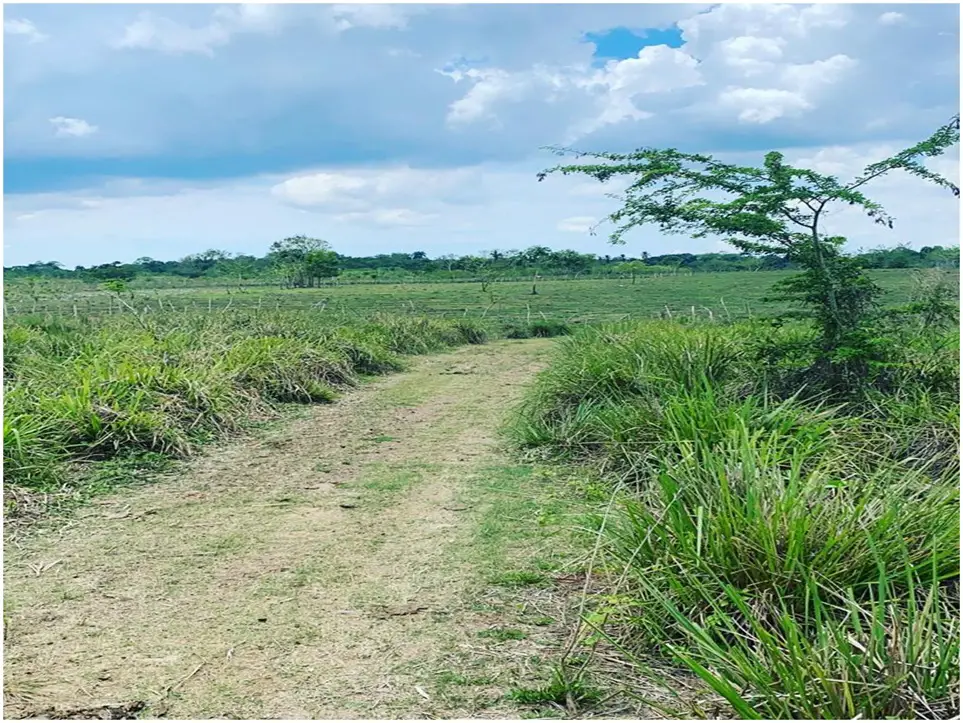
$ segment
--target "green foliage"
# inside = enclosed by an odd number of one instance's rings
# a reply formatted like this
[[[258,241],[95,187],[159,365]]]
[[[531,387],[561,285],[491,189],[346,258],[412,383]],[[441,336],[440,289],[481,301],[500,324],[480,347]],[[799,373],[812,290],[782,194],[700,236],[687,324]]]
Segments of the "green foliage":
[[[523,322],[512,322],[503,325],[503,333],[506,338],[517,339],[534,338],[532,337],[546,338],[570,334],[571,328],[568,323],[542,319],[544,320],[539,320]]]
[[[879,333],[888,350],[887,384],[880,383],[844,404],[831,406],[794,384],[797,370],[809,368],[816,330],[802,324],[683,325],[669,322],[626,323],[582,330],[559,344],[557,355],[523,402],[511,431],[517,444],[565,462],[587,464],[618,487],[616,510],[592,528],[602,531],[600,580],[610,580],[603,629],[644,675],[652,672],[652,653],[691,670],[741,718],[945,718],[959,706],[959,330],[934,327],[919,333],[928,304],[893,318]],[[772,364],[760,364],[760,347],[777,347]]]
[[[443,320],[411,315],[376,314],[350,319],[321,311],[265,311],[236,309],[215,313],[170,312],[148,315],[129,313],[96,319],[32,317],[5,320],[4,331],[5,410],[4,421],[4,479],[9,486],[48,491],[78,482],[64,465],[71,461],[102,461],[137,453],[182,456],[192,453],[200,444],[271,414],[278,403],[316,403],[333,401],[339,392],[355,385],[361,375],[385,374],[403,369],[405,356],[439,351],[465,344],[481,344],[493,336],[491,326],[478,319]]]
[[[339,271],[337,255],[326,241],[302,236],[296,236],[272,243],[269,258],[281,274],[285,284],[294,287],[315,286],[321,279],[336,277]]]
[[[860,189],[865,184],[898,169],[959,193],[957,186],[924,166],[924,159],[939,156],[959,141],[959,116],[955,117],[926,140],[867,168],[856,178],[846,182],[811,170],[788,166],[779,152],[767,153],[761,168],[727,164],[705,154],[686,153],[673,149],[642,148],[632,153],[576,153],[576,158],[591,157],[596,163],[557,166],[538,175],[540,181],[552,173],[588,175],[603,183],[624,175],[632,179],[622,196],[623,206],[608,217],[616,226],[610,237],[611,243],[623,243],[625,233],[639,225],[654,224],[664,233],[684,233],[694,238],[717,236],[748,254],[776,254],[801,267],[804,273],[781,285],[781,292],[809,309],[821,333],[817,379],[828,375],[828,386],[849,389],[862,383],[875,353],[868,341],[879,288],[863,274],[858,263],[839,254],[845,238],[825,236],[820,224],[832,203],[859,207],[872,221],[892,227],[893,219]],[[555,149],[561,156],[571,151]],[[724,199],[709,198],[721,194]]]
[[[552,250],[545,247],[533,247],[527,250],[492,251],[487,257],[447,255],[431,259],[423,252],[381,254],[369,257],[336,256],[337,272],[329,267],[319,271],[321,278],[339,277],[343,282],[358,283],[416,281],[463,281],[478,280],[476,265],[483,263],[489,276],[504,280],[531,279],[534,273],[542,277],[583,278],[629,278],[634,268],[637,275],[660,276],[699,272],[729,272],[790,269],[798,266],[784,257],[773,254],[758,256],[741,253],[720,253],[651,255],[643,251],[639,257],[582,254],[569,250]],[[161,261],[144,256],[131,263],[114,262],[90,268],[79,266],[70,271],[57,262],[40,262],[4,268],[4,278],[24,289],[29,286],[42,286],[53,280],[86,285],[108,279],[122,279],[144,288],[235,286],[239,288],[276,283],[279,269],[271,253],[261,257],[210,250],[177,260]],[[861,252],[855,256],[865,268],[878,269],[928,268],[959,268],[959,247],[924,246],[918,251],[905,246],[890,249],[882,248]]]
[[[525,705],[541,706],[552,705],[573,712],[577,711],[579,707],[584,707],[601,700],[602,694],[600,690],[586,683],[580,678],[570,680],[564,669],[559,668],[553,671],[552,679],[547,685],[537,688],[516,688],[509,693],[509,699]]]

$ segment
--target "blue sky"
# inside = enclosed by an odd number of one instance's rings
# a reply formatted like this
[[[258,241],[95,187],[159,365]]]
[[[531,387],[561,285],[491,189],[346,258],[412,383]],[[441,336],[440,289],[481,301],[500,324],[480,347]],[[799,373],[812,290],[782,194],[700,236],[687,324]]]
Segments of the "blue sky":
[[[424,250],[432,255],[541,244],[609,254],[604,233],[593,238],[586,229],[616,208],[603,186],[572,178],[536,183],[535,174],[555,159],[539,148],[560,143],[593,150],[628,150],[642,145],[675,146],[747,162],[776,147],[800,163],[845,175],[926,135],[956,112],[959,104],[959,6],[943,5],[14,5],[4,5],[4,264],[56,259],[70,266],[150,256],[167,260],[212,247],[262,255],[272,241],[298,232],[325,238],[340,252],[353,254]],[[958,242],[958,203],[912,178],[892,177],[869,189],[898,219],[895,231],[886,231],[843,211],[830,220],[856,247],[905,242],[915,246]],[[639,228],[625,252],[711,251],[725,248],[714,239],[690,240]],[[957,156],[936,161],[939,169],[958,177]]]

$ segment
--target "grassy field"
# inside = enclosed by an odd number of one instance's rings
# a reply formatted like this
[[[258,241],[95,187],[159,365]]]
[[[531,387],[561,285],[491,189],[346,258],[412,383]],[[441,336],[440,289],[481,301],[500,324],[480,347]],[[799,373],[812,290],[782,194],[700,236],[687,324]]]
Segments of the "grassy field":
[[[916,306],[874,317],[864,347],[845,351],[868,355],[859,384],[827,382],[815,328],[804,320],[775,325],[761,319],[782,309],[762,299],[783,273],[721,273],[639,280],[639,284],[588,280],[528,283],[389,285],[352,285],[300,291],[139,291],[113,294],[100,290],[7,288],[4,332],[4,475],[6,514],[35,513],[38,499],[82,500],[111,486],[111,464],[151,464],[190,454],[199,446],[276,412],[282,403],[328,402],[367,377],[405,369],[406,357],[507,338],[568,335],[512,420],[510,435],[522,452],[612,492],[610,508],[585,526],[599,532],[585,607],[593,645],[606,640],[632,672],[628,680],[675,690],[680,680],[663,680],[665,670],[688,671],[683,680],[702,679],[702,689],[673,712],[704,717],[780,718],[948,718],[959,708],[959,331],[949,324],[959,273],[927,304],[911,272],[877,272],[889,307],[917,298]],[[591,681],[563,676],[546,690],[525,693],[525,701],[552,704],[578,697]],[[436,462],[446,426],[425,432],[440,435],[413,463]],[[415,478],[390,474],[371,491],[400,491]],[[440,419],[459,398],[443,394],[435,401]],[[395,441],[370,429],[376,444]],[[490,395],[472,386],[479,403]]]
[[[75,488],[78,478],[64,466],[71,461],[103,462],[128,455],[184,456],[200,445],[257,418],[266,418],[277,403],[328,402],[364,377],[404,369],[404,356],[434,352],[465,344],[483,343],[491,336],[526,337],[556,335],[566,329],[537,318],[529,324],[498,325],[473,319],[444,320],[408,315],[344,319],[318,311],[268,310],[259,313],[237,309],[215,313],[172,312],[104,317],[28,317],[4,322],[4,477],[8,510],[18,509],[17,490],[47,492]]]
[[[148,311],[242,309],[275,310],[279,309],[324,310],[347,316],[364,316],[374,313],[412,313],[448,317],[492,317],[524,320],[543,317],[566,320],[607,321],[628,318],[649,318],[662,314],[733,319],[768,315],[786,307],[764,300],[773,284],[791,272],[726,272],[640,278],[635,285],[621,279],[549,280],[537,282],[537,295],[532,295],[532,282],[494,282],[484,292],[480,283],[358,284],[331,286],[318,289],[282,290],[273,287],[165,289],[138,289],[124,299],[140,310]],[[32,313],[85,316],[91,314],[128,313],[113,295],[96,287],[61,284],[30,286],[19,282],[5,287],[6,314],[16,316]],[[912,272],[907,270],[874,271],[870,274],[887,292],[884,303],[904,303],[912,287]],[[950,272],[958,287],[959,271]]]
[[[592,637],[612,640],[635,672],[626,678],[644,697],[656,680],[668,691],[685,689],[675,670],[688,670],[716,694],[700,705],[679,699],[674,714],[716,718],[713,708],[742,719],[948,718],[959,713],[959,331],[926,329],[912,323],[893,334],[887,367],[877,369],[865,387],[840,398],[795,383],[809,362],[782,354],[778,364],[767,364],[772,349],[790,350],[814,333],[802,324],[767,330],[757,323],[688,324],[652,320],[588,327],[560,343],[556,357],[531,390],[512,428],[517,445],[540,457],[593,470],[614,490],[612,512],[599,520],[600,556],[593,572],[603,593],[587,600]]]

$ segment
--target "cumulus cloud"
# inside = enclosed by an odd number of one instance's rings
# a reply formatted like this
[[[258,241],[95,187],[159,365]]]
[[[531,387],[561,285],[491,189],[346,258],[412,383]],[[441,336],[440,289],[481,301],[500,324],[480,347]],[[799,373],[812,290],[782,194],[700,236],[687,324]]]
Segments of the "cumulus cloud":
[[[719,102],[725,108],[732,108],[738,115],[738,119],[743,122],[765,124],[782,117],[797,115],[814,107],[814,97],[821,87],[834,83],[848,70],[856,66],[856,61],[845,55],[839,54],[830,58],[805,64],[786,65],[781,71],[778,85],[783,87],[758,88],[752,87],[730,87],[720,93]]]
[[[38,30],[32,21],[23,18],[19,19],[12,18],[4,21],[4,34],[19,36],[26,38],[29,42],[34,43],[40,42],[48,39],[48,36]]]
[[[643,47],[635,58],[608,61],[601,69],[594,69],[588,64],[559,67],[535,66],[527,70],[512,72],[497,68],[468,68],[440,69],[436,71],[451,78],[457,83],[468,81],[473,84],[466,94],[450,105],[447,120],[454,125],[495,118],[495,110],[501,104],[535,98],[553,103],[563,97],[581,99],[595,109],[593,115],[577,122],[568,131],[569,141],[600,128],[627,120],[641,120],[651,117],[652,113],[636,105],[636,99],[647,94],[657,94],[703,84],[697,61],[683,51],[663,45]]]
[[[521,163],[463,167],[440,172],[432,169],[397,167],[362,167],[325,170],[293,178],[313,177],[312,185],[285,183],[293,179],[266,178],[219,182],[198,186],[151,181],[132,184],[138,195],[112,195],[110,190],[96,187],[75,193],[24,194],[5,197],[5,239],[11,246],[4,257],[7,264],[28,263],[39,257],[56,259],[72,266],[145,256],[174,258],[198,251],[198,237],[208,245],[262,255],[273,240],[297,232],[327,238],[340,253],[357,254],[423,250],[433,256],[448,253],[476,253],[485,248],[522,248],[537,243],[599,254],[613,253],[604,236],[589,236],[589,227],[618,208],[618,201],[588,192],[592,189],[611,190],[607,184],[587,185],[584,179],[556,177],[539,184],[534,175],[545,164],[542,158]],[[866,192],[896,218],[895,230],[883,228],[847,208],[832,208],[827,230],[847,236],[850,249],[907,242],[912,246],[958,243],[959,204],[949,193],[906,174],[895,174],[866,187]],[[788,162],[848,177],[913,141],[861,146],[830,146],[785,151]],[[697,240],[661,234],[647,227],[628,237],[634,249],[654,253],[719,251],[715,238]],[[437,191],[451,185],[485,189],[484,194],[466,198]],[[957,175],[957,156],[935,159],[935,169]],[[761,154],[719,155],[734,163],[757,164]],[[297,205],[284,196],[296,190]],[[144,218],[159,220],[145,225]]]
[[[781,117],[808,110],[813,107],[800,93],[781,89],[735,88],[731,88],[722,92],[719,97],[720,103],[725,107],[729,107],[738,113],[738,119],[745,122],[762,124],[771,122]]]
[[[381,29],[405,29],[412,9],[403,5],[381,4],[336,4],[327,8],[328,18],[337,32],[343,32],[353,28],[367,27]]]
[[[327,171],[297,175],[275,184],[270,189],[271,196],[287,205],[321,214],[331,214],[333,219],[341,223],[367,224],[383,227],[407,227],[422,226],[438,218],[440,210],[448,205],[470,203],[478,200],[479,168],[438,170],[411,168],[406,166],[333,172]]]
[[[494,107],[500,102],[522,100],[542,79],[537,71],[530,73],[511,73],[497,68],[485,69],[470,68],[463,71],[458,70],[448,71],[442,70],[436,71],[451,78],[457,83],[466,80],[473,82],[472,86],[464,96],[450,104],[447,120],[450,124],[464,124],[486,118],[494,118]]]
[[[587,61],[568,65],[535,64],[526,69],[512,70],[489,64],[482,67],[452,66],[437,71],[470,88],[448,106],[447,122],[454,127],[485,121],[490,128],[503,129],[502,115],[511,105],[552,104],[567,100],[575,115],[559,139],[564,145],[611,126],[649,120],[676,101],[707,111],[708,117],[721,113],[742,123],[764,124],[812,111],[819,106],[824,90],[844,80],[858,61],[843,52],[819,56],[819,47],[809,50],[814,38],[822,39],[826,32],[847,26],[851,10],[842,6],[751,5],[723,4],[678,22],[685,43],[678,48],[661,45],[643,47],[635,57],[609,61],[599,69]]]
[[[710,10],[682,20],[678,23],[687,46],[700,57],[715,43],[723,42],[736,34],[755,37],[790,37],[802,39],[811,36],[814,30],[842,28],[847,24],[850,11],[846,6],[825,4],[807,5],[773,4],[745,4],[734,3],[716,5]]]
[[[76,137],[81,137],[90,135],[98,131],[98,127],[89,123],[82,119],[57,116],[48,120],[55,128],[55,135],[59,136]]]
[[[907,18],[903,13],[893,11],[889,11],[881,14],[878,19],[878,23],[885,25],[897,25],[905,22]]]
[[[477,180],[477,172],[470,169],[446,169],[442,170],[422,169],[401,166],[377,169],[360,169],[349,172],[323,172],[300,174],[275,184],[271,189],[272,195],[286,203],[305,208],[326,208],[338,210],[369,210],[373,207],[408,201],[428,202],[442,200],[463,200],[471,190],[472,181]]]
[[[7,22],[4,135],[6,194],[21,194],[7,218],[14,238],[32,256],[32,246],[54,237],[108,253],[121,236],[158,245],[154,255],[165,255],[164,238],[180,238],[189,254],[200,235],[262,249],[282,229],[363,244],[375,252],[430,240],[440,252],[529,245],[534,237],[556,245],[584,243],[604,253],[605,243],[580,232],[559,230],[559,219],[603,218],[618,206],[605,185],[567,178],[537,185],[533,173],[558,161],[546,156],[521,171],[505,171],[544,145],[571,143],[587,150],[625,151],[643,145],[721,152],[755,149],[751,163],[779,144],[798,147],[923,138],[958,107],[958,9],[951,6],[775,5],[512,5],[371,6],[251,5],[146,7],[66,4],[30,8],[30,25]],[[629,57],[600,58],[584,33],[671,27],[681,30],[681,47],[649,46]],[[107,197],[96,209],[79,204],[50,213],[33,191],[65,187],[85,189],[86,198]],[[107,190],[90,178],[141,175],[148,190],[131,185]],[[690,248],[694,241],[654,239],[652,251]],[[908,15],[908,21],[888,29],[883,10]],[[922,219],[914,235],[946,236]],[[154,230],[139,230],[145,216],[164,220]],[[58,40],[35,46],[31,28]],[[160,194],[156,176],[163,175],[171,188]],[[204,229],[191,228],[192,215],[204,217]],[[17,226],[17,215],[42,213]],[[20,209],[28,194],[39,207]]]
[[[783,51],[786,41],[780,37],[758,37],[743,35],[722,40],[719,45],[719,49],[723,63],[746,76],[753,76],[774,69],[783,56]]]

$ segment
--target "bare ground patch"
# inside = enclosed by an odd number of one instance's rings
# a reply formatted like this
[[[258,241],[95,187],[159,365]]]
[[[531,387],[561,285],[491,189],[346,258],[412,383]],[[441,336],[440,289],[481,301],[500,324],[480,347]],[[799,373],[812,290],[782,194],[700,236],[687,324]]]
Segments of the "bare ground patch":
[[[5,545],[5,699],[8,718],[130,708],[146,703],[145,715],[184,718],[321,718],[514,717],[516,709],[503,698],[508,687],[533,674],[557,641],[562,596],[549,587],[533,586],[529,597],[540,611],[517,610],[519,595],[491,580],[513,558],[512,539],[492,533],[492,492],[508,493],[525,469],[510,465],[496,446],[496,428],[507,408],[540,365],[551,341],[499,342],[418,360],[410,372],[376,381],[267,435],[226,445],[152,485],[124,491],[81,509],[66,526]],[[549,554],[552,542],[516,545],[527,556]]]

